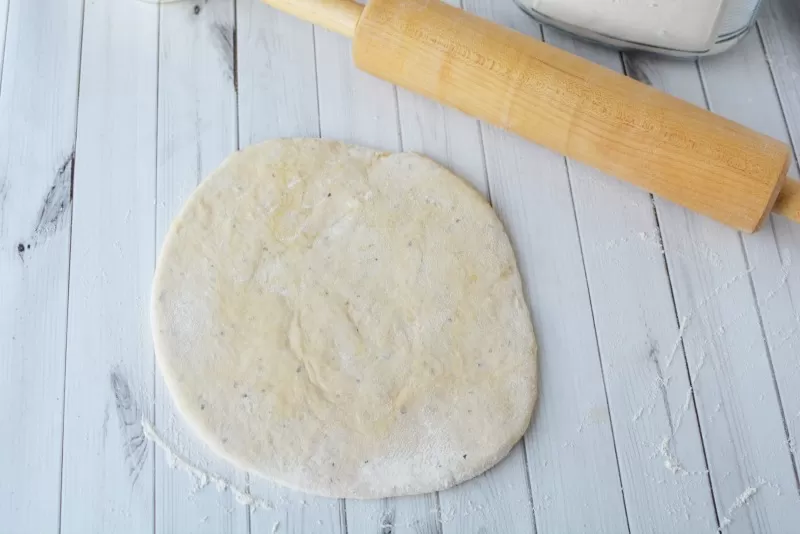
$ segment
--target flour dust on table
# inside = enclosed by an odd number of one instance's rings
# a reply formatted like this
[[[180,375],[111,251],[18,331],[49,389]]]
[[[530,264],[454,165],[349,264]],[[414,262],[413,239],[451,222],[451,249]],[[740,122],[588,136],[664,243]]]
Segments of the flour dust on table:
[[[152,295],[152,321],[158,362],[174,401],[191,426],[214,451],[239,466],[296,489],[332,497],[375,498],[441,490],[480,474],[503,458],[528,428],[537,394],[536,344],[513,251],[500,220],[479,193],[440,165],[416,154],[391,154],[319,139],[272,140],[236,153],[198,187],[170,229],[157,266]]]

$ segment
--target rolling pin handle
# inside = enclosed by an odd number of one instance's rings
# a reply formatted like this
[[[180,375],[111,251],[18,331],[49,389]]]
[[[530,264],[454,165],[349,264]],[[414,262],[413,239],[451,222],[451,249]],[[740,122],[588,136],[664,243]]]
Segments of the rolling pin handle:
[[[351,0],[262,0],[268,5],[301,19],[343,35],[349,38],[353,38],[359,19],[363,10],[363,6]]]
[[[772,211],[786,217],[795,222],[800,223],[800,181],[793,179],[787,179],[780,192]]]

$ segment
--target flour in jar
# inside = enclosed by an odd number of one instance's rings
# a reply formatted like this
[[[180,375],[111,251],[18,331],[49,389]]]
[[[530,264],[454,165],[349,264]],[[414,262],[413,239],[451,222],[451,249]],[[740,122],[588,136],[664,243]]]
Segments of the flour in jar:
[[[542,15],[577,28],[582,28],[599,35],[638,44],[677,50],[692,51],[706,51],[716,40],[720,24],[729,5],[749,3],[753,0],[527,0],[530,7]]]

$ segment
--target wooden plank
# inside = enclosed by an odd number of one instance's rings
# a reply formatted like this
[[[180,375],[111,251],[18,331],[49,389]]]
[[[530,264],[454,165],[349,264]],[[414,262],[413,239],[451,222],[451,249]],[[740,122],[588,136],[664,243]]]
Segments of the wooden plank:
[[[394,534],[437,534],[441,533],[439,522],[439,511],[435,493],[405,497],[370,500],[348,500],[346,513],[347,523],[347,530],[349,534],[383,533],[390,532]]]
[[[357,70],[353,65],[350,49],[350,41],[340,35],[315,27],[317,69],[320,121],[320,132],[323,137],[359,144],[380,150],[395,151],[400,150],[400,135],[398,130],[397,103],[393,86],[383,81]]]
[[[312,26],[268,7],[259,0],[238,0],[237,9],[238,43],[239,131],[242,146],[277,137],[319,136],[319,125],[313,32]],[[344,532],[343,501],[319,498],[288,490],[257,476],[250,476],[250,485],[252,493],[273,503],[274,509],[259,510],[251,512],[251,532],[269,534],[276,532],[292,534],[302,534],[306,532],[340,534]]]
[[[535,530],[531,498],[525,468],[525,458],[524,445],[520,441],[501,462],[488,471],[477,477],[453,488],[439,492],[441,532],[444,534],[498,532],[531,533]]]
[[[5,431],[0,446],[0,517],[7,531],[57,533],[59,517],[64,378],[71,215],[71,202],[82,9],[79,2],[50,1],[35,3],[17,0],[10,4],[0,1],[0,58],[6,43],[0,100],[0,427]],[[7,38],[5,32],[6,13],[10,14]]]
[[[676,303],[682,327],[678,341],[683,343],[690,369],[694,377],[693,388],[721,528],[726,532],[789,532],[798,512],[791,510],[794,498],[789,496],[795,478],[789,456],[785,450],[776,454],[775,449],[785,438],[767,355],[762,338],[756,304],[750,284],[749,269],[738,233],[660,199],[655,199]],[[636,60],[639,73],[654,85],[699,105],[704,103],[703,89],[695,64],[665,60],[655,61],[641,55]],[[702,63],[705,75],[713,63],[739,58],[753,44],[753,34],[731,54]],[[715,94],[719,97],[719,88],[709,87]],[[728,78],[736,76],[725,67]],[[728,85],[730,91],[738,89],[737,85]],[[759,83],[748,78],[747,83]]]
[[[158,250],[171,222],[198,183],[237,147],[237,136],[234,41],[235,37],[234,4],[232,0],[224,0],[205,4],[183,3],[152,7],[160,10],[159,45],[157,201],[156,210],[156,238]],[[157,450],[155,462],[155,532],[248,533],[248,508],[237,503],[231,491],[217,489],[213,483],[199,490],[198,482],[188,473],[170,467],[170,453]],[[241,487],[246,485],[245,476],[225,462],[217,458],[193,436],[190,430],[183,424],[158,369],[155,380],[155,426],[163,439],[173,445],[183,458]]]
[[[153,447],[143,435],[142,416],[152,418],[154,360],[148,319],[150,284],[155,257],[156,110],[158,10],[144,2],[86,2],[75,166],[74,209],[69,292],[61,529],[63,533],[104,532],[151,532],[154,527]]]
[[[8,34],[8,18],[10,10],[11,0],[0,0],[0,37],[0,62],[0,85],[2,85],[2,78],[4,59],[4,52]]]
[[[532,425],[525,437],[525,449],[536,528],[538,532],[624,532],[628,530],[607,404],[569,185],[564,158],[493,127],[483,126],[488,175],[492,202],[512,238],[531,309],[539,347],[540,384],[538,404]],[[539,26],[521,14],[512,3],[469,1],[463,4],[470,11],[538,38],[542,35]],[[503,522],[485,525],[488,532],[530,532],[530,515],[514,514],[501,510],[489,512]],[[477,532],[482,524],[468,519],[463,525]],[[516,489],[507,500],[524,500],[528,497]],[[592,412],[594,424],[581,426],[587,414]],[[491,500],[493,506],[502,499]]]
[[[780,264],[781,282],[775,287],[774,281],[755,272],[753,278],[771,354],[775,378],[780,392],[789,439],[787,445],[793,457],[796,474],[798,470],[798,444],[800,440],[800,397],[794,393],[800,388],[800,369],[796,356],[800,347],[800,256],[800,226],[780,217],[773,217],[772,221],[778,250],[770,247],[772,254],[755,249],[751,254],[769,258],[770,271],[774,276],[777,258]],[[759,125],[775,137],[787,139],[783,128],[788,126],[788,136],[793,142],[795,156],[800,150],[800,49],[796,30],[800,22],[800,3],[783,0],[776,0],[766,4],[759,26],[786,125],[779,125],[773,115],[769,124]],[[749,251],[762,240],[748,237],[746,243]],[[792,174],[796,179],[799,174],[796,170]]]
[[[568,166],[598,340],[631,532],[650,532],[654,523],[664,532],[690,532],[713,531],[717,523],[689,377],[682,348],[673,346],[679,328],[666,266],[659,243],[660,237],[651,197],[648,193],[573,161],[568,161]],[[584,43],[552,29],[544,29],[546,41],[616,71],[623,71],[618,52]],[[681,457],[682,466],[671,464],[672,457]],[[591,415],[587,414],[584,425],[591,423]]]

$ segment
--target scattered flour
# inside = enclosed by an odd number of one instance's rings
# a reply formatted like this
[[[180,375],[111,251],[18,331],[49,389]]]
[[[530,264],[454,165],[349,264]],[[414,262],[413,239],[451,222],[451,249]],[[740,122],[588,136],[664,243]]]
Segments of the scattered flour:
[[[708,474],[708,470],[687,470],[671,450],[670,445],[674,437],[674,433],[673,436],[664,436],[658,448],[657,454],[659,454],[664,460],[664,467],[674,475],[693,476],[700,476],[704,477]]]
[[[684,402],[679,411],[677,415],[673,424],[672,437],[673,439],[678,431],[686,414],[688,412],[691,405],[693,390],[692,386],[689,386],[686,393]]]
[[[678,333],[676,338],[674,342],[670,353],[667,358],[666,363],[666,368],[669,369],[673,363],[674,359],[684,335],[691,313],[689,316],[685,316],[681,319]]]
[[[723,284],[719,286],[701,300],[694,309],[690,310],[689,313],[681,318],[677,336],[673,344],[672,349],[666,360],[666,369],[669,369],[673,363],[679,347],[684,338],[687,327],[696,314],[710,302],[720,294],[731,287],[735,283],[754,271],[754,266],[739,273]],[[721,326],[718,333],[723,333],[731,324]],[[737,316],[731,323],[734,323],[745,315],[741,313],[741,316]]]
[[[779,339],[775,346],[773,350],[776,350],[784,345],[797,335],[798,332],[800,332],[800,315],[795,317],[797,324],[795,326]]]
[[[729,526],[732,522],[732,515],[735,513],[749,502],[756,494],[762,486],[767,482],[763,480],[759,480],[754,486],[750,486],[743,491],[736,499],[727,512],[725,517],[721,518],[719,531],[720,532]]]
[[[632,419],[633,422],[637,422],[642,416],[644,412],[645,407],[644,403],[637,411],[634,415]]]
[[[274,509],[272,503],[252,494],[246,489],[241,488],[219,475],[201,468],[193,464],[178,452],[159,435],[150,422],[143,417],[141,423],[145,437],[163,450],[167,457],[168,465],[172,468],[176,468],[185,471],[195,478],[195,490],[201,489],[213,482],[218,492],[230,491],[238,503],[249,506],[254,510],[263,509]]]
[[[782,261],[781,270],[782,275],[776,287],[771,290],[763,300],[759,302],[759,305],[763,305],[772,300],[783,287],[787,284],[791,269],[792,262],[791,259],[791,255],[790,250],[786,249],[782,251],[786,259]]]
[[[659,452],[664,459],[664,466],[674,474],[687,474],[686,469],[681,464],[671,451],[669,446],[670,444],[671,438],[665,436],[662,441],[659,447]]]

